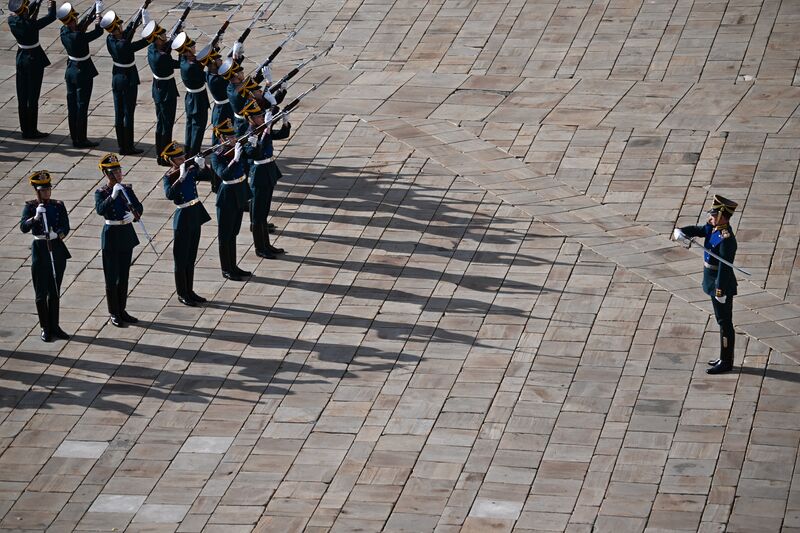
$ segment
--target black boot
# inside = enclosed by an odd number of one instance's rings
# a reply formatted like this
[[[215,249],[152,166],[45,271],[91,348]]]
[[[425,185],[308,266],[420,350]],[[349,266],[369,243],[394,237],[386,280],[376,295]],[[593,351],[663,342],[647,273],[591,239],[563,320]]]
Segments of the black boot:
[[[231,262],[233,271],[237,276],[241,278],[245,278],[249,277],[253,274],[238,267],[236,259],[236,241],[232,240],[229,244],[229,257],[231,258]]]
[[[76,120],[72,114],[68,113],[68,125],[71,139],[73,146],[80,140],[77,133]]]
[[[49,323],[51,336],[57,339],[67,340],[71,337],[59,327],[59,312],[60,302],[58,297],[54,297],[48,299]]]
[[[40,338],[45,342],[52,342],[53,340],[51,333],[49,322],[49,316],[47,302],[46,300],[36,300],[36,306],[41,328]]]
[[[116,285],[118,289],[117,296],[119,304],[119,315],[121,319],[125,322],[134,324],[138,323],[138,319],[127,313],[126,308],[127,299],[128,295],[128,283]]]
[[[42,132],[38,130],[38,107],[34,107],[29,110],[29,125],[31,138],[35,139],[39,139],[44,138],[49,136],[49,133]]]
[[[126,150],[127,145],[124,127],[120,125],[115,125],[115,133],[119,151],[119,155],[127,155]]]
[[[718,362],[705,371],[709,374],[719,374],[728,372],[733,369],[734,348],[735,340],[735,333],[732,326],[730,328],[726,327],[721,327],[720,338],[720,358]]]
[[[185,270],[177,268],[174,273],[177,295],[179,302],[187,306],[196,307],[197,303],[190,297],[187,286],[188,282],[186,276]]]
[[[203,298],[193,291],[194,265],[192,265],[185,270],[186,274],[188,294],[196,303],[202,304],[207,302],[207,299]]]
[[[273,259],[277,257],[273,253],[267,250],[267,242],[264,235],[264,227],[261,223],[250,224],[253,237],[255,252],[258,257]]]
[[[218,241],[218,247],[220,260],[220,264],[223,277],[235,281],[241,281],[238,275],[233,271],[232,259],[230,255],[230,248],[227,242],[223,241]]]
[[[112,325],[116,327],[126,327],[119,313],[117,285],[110,288],[106,287],[106,293],[108,309],[110,318],[109,319]]]
[[[134,130],[132,122],[131,124],[124,128],[125,132],[126,148],[126,155],[141,155],[144,151],[135,147],[134,140]]]
[[[87,136],[88,128],[88,117],[76,117],[75,122],[75,135],[77,139],[73,141],[73,146],[77,148],[95,148],[100,143],[88,140]]]
[[[265,242],[267,251],[273,254],[277,255],[281,254],[285,254],[285,249],[275,247],[271,245],[269,235],[268,224],[265,223],[263,226],[263,233],[265,238]]]
[[[18,115],[20,128],[20,132],[23,139],[30,139],[31,137],[29,116],[28,109],[20,103],[18,106]]]

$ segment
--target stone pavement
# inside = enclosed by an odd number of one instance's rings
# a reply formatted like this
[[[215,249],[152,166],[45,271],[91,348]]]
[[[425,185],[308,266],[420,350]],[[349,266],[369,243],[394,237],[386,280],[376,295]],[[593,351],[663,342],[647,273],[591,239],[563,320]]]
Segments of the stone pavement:
[[[52,135],[38,144],[18,138],[14,87],[14,43],[9,31],[0,32],[0,146],[0,530],[221,531],[789,531],[800,530],[800,339],[800,189],[796,186],[800,144],[800,3],[790,0],[587,0],[386,2],[275,0],[245,45],[253,66],[299,23],[303,29],[274,63],[277,76],[332,42],[334,48],[291,86],[290,95],[325,81],[292,115],[293,135],[278,156],[284,175],[274,202],[277,244],[290,252],[279,261],[257,259],[245,230],[239,237],[239,257],[256,275],[246,283],[224,281],[219,274],[215,221],[204,226],[196,289],[212,301],[202,309],[179,305],[172,280],[172,204],[164,199],[153,151],[154,114],[143,53],[136,130],[145,157],[123,157],[127,178],[142,199],[156,250],[136,248],[129,308],[143,323],[123,330],[107,325],[99,248],[100,219],[92,210],[98,157],[114,149],[109,57],[101,38],[91,48],[97,66],[89,136],[105,139],[96,151],[75,150],[68,144],[59,22],[42,31],[41,42],[53,64],[46,72],[39,122]],[[702,260],[666,240],[671,227],[697,222],[714,192],[737,200],[738,263],[751,271],[736,300],[736,371],[725,376],[706,376],[705,361],[716,356],[719,339],[709,303],[698,287]],[[64,282],[62,321],[72,340],[45,345],[39,340],[29,270],[29,238],[17,229],[22,203],[32,195],[24,176],[33,168],[49,168],[56,177],[55,195],[67,203],[73,230],[66,242],[72,254]],[[203,43],[234,7],[196,0],[188,32]],[[251,1],[237,16],[225,40],[232,43],[259,6]],[[122,0],[106,4],[127,20],[140,2]],[[152,13],[175,19],[175,4],[154,2]],[[215,195],[200,185],[208,208]],[[175,135],[182,139],[181,103]]]

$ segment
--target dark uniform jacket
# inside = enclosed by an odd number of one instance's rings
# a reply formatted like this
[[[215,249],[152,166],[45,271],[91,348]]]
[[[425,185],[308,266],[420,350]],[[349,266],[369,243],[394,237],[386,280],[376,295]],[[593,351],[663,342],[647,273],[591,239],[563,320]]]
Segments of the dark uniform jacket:
[[[205,89],[205,74],[204,67],[198,62],[189,60],[182,56],[180,57],[180,74],[184,85],[187,89],[184,105],[186,113],[190,115],[198,114],[209,108],[209,101],[207,93]],[[193,92],[189,90],[203,89],[198,92]]]
[[[288,138],[290,134],[290,124],[282,126],[279,130],[273,130],[262,136],[259,135],[259,140],[255,146],[249,143],[245,145],[244,154],[248,159],[250,184],[252,188],[257,188],[270,186],[274,186],[282,176],[278,167],[274,161],[268,163],[255,165],[255,162],[271,158],[274,153],[273,144],[272,140],[279,140]]]
[[[141,39],[133,42],[133,36],[135,32],[135,28],[130,24],[123,32],[121,38],[117,38],[110,34],[107,37],[107,48],[114,63],[124,65],[135,63],[135,52],[146,47],[148,43],[146,39]],[[139,85],[140,81],[137,66],[134,64],[130,67],[121,67],[114,65],[112,69],[112,89],[118,90]]]
[[[114,225],[104,224],[101,233],[101,245],[102,249],[110,251],[128,249],[132,249],[140,243],[132,223],[120,225]],[[120,193],[116,199],[112,198],[113,187],[105,185],[95,191],[95,204],[96,212],[106,220],[113,221],[119,221],[124,219],[125,215],[130,209],[124,195]],[[130,185],[122,184],[131,202],[133,210],[140,216],[143,212],[143,207]]]
[[[237,115],[241,116],[241,112],[249,100],[249,92],[242,90],[243,91],[238,90],[236,85],[229,83],[226,91],[232,111]],[[238,118],[236,120],[244,120]]]
[[[49,8],[47,15],[42,17],[37,20],[33,20],[15,15],[11,15],[8,19],[8,23],[11,31],[19,44],[27,46],[31,46],[39,43],[39,31],[56,19],[56,8],[53,6]],[[43,68],[51,64],[41,46],[35,48],[27,49],[18,48],[16,56],[16,66],[24,68]]]
[[[206,82],[212,98],[216,102],[226,102],[223,104],[218,104],[230,107],[226,101],[228,98],[227,90],[230,83],[220,75],[206,71]]]
[[[731,229],[728,225],[715,227],[709,224],[702,226],[687,226],[680,229],[687,237],[703,237],[705,250],[713,252],[733,264],[737,248],[737,242]],[[719,260],[704,252],[703,291],[710,296],[717,296],[717,290],[721,291],[718,295],[731,296],[737,295],[737,282],[732,268],[719,262]]]
[[[148,63],[153,74],[161,78],[165,78],[174,75],[175,68],[179,68],[180,64],[178,60],[173,59],[169,53],[160,51],[156,44],[152,43],[148,48]],[[167,103],[170,99],[178,96],[177,84],[174,78],[166,80],[154,80],[152,88],[152,96],[155,103]]]
[[[220,208],[231,209],[238,209],[242,212],[247,211],[248,205],[248,201],[252,195],[246,179],[239,183],[233,184],[227,184],[224,182],[235,180],[245,175],[244,168],[240,162],[235,162],[229,165],[231,158],[221,154],[230,148],[223,147],[215,151],[211,156],[212,168],[222,181],[219,187],[217,194],[216,206]],[[245,158],[244,153],[241,158]]]
[[[70,230],[68,214],[65,205],[59,200],[50,200],[45,204],[47,222],[50,231],[56,233],[57,237],[51,240],[51,245],[55,262],[57,268],[71,257],[70,253],[62,239],[68,234]],[[35,236],[45,236],[44,220],[31,220],[35,215],[39,200],[30,200],[25,203],[21,217],[20,228],[23,233],[31,232]],[[34,270],[41,270],[42,275],[51,278],[52,274],[46,239],[35,239],[32,244],[32,261]]]
[[[101,36],[104,30],[97,24],[94,29],[86,32],[70,30],[68,26],[62,26],[60,33],[61,41],[68,55],[77,58],[82,58],[90,55],[89,43]],[[82,61],[68,60],[65,75],[65,81],[79,85],[88,78],[96,77],[98,73],[92,61],[91,57]]]
[[[166,198],[172,201],[177,206],[190,202],[198,198],[197,185],[197,175],[198,171],[196,167],[190,167],[187,171],[184,181],[173,186],[169,172],[163,176],[163,185]],[[186,207],[176,209],[173,219],[173,229],[177,232],[184,228],[195,227],[199,226],[211,220],[210,216],[201,201],[193,205]]]

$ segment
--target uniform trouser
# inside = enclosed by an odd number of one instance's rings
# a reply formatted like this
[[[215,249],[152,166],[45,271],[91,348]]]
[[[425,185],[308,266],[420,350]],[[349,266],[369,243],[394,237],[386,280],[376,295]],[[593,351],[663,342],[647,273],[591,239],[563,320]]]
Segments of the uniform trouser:
[[[170,97],[164,102],[157,102],[155,105],[157,122],[155,131],[156,137],[156,151],[159,156],[165,147],[172,141],[173,127],[175,121],[177,101],[177,97]]]
[[[134,128],[134,116],[138,92],[138,88],[135,84],[121,89],[112,89],[115,113],[115,127],[117,134],[117,141],[121,150],[132,148],[134,136],[133,132]]]
[[[102,251],[102,258],[104,275],[108,302],[109,313],[116,316],[126,309],[126,305],[129,275],[132,257],[133,249],[129,249],[115,250],[111,251],[104,249]]]
[[[187,296],[193,294],[193,284],[194,272],[202,227],[198,225],[195,227],[179,228],[174,231],[174,241],[173,248],[174,268],[176,287],[179,296]]]
[[[197,113],[186,114],[185,139],[185,146],[186,156],[190,157],[200,152],[205,131],[208,121],[208,109],[203,108]]]
[[[41,327],[47,333],[51,334],[59,329],[59,288],[62,284],[67,258],[59,254],[54,254],[55,274],[55,281],[50,260],[49,253],[44,257],[39,257],[35,264],[31,267],[32,278],[35,294],[35,302]]]
[[[20,128],[23,135],[27,135],[37,131],[38,117],[38,102],[41,90],[44,68],[34,67],[29,67],[23,68],[17,67],[16,76],[16,89],[17,93]]]
[[[93,78],[88,78],[80,84],[66,81],[67,95],[68,119],[71,138],[73,142],[87,140],[89,104],[93,87]]]
[[[720,328],[720,360],[725,363],[733,364],[735,340],[735,332],[732,320],[733,296],[728,296],[725,303],[721,303],[713,297],[711,299],[716,320]]]
[[[231,272],[236,265],[236,238],[240,230],[243,217],[243,213],[239,208],[231,207],[217,207],[218,235],[218,242],[220,254],[220,259],[221,269],[226,272]]]

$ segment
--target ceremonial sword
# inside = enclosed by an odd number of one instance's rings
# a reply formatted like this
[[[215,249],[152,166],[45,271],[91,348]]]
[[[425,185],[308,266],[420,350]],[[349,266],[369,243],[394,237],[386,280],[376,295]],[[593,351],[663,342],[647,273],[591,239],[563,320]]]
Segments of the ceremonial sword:
[[[60,288],[58,284],[56,271],[54,261],[54,257],[52,249],[51,239],[49,233],[49,224],[48,224],[46,212],[42,213],[42,217],[43,223],[46,239],[47,248],[49,253],[54,284],[57,290],[58,295],[60,299]]]
[[[746,270],[739,267],[724,259],[717,254],[707,248],[703,247],[704,252],[708,253],[712,257],[716,259],[722,263],[738,271],[747,276],[752,276],[752,274]],[[691,248],[691,244],[696,244],[700,247],[700,243],[696,241],[694,237],[688,238],[683,232],[678,229],[680,236],[679,238],[681,242],[686,242],[687,244],[683,247],[687,249]]]
[[[154,253],[158,256],[158,253],[153,245],[152,238],[149,234],[142,220],[140,215],[137,221],[146,237]],[[132,214],[134,214],[135,210],[126,191],[123,186],[122,193],[130,209]]]

